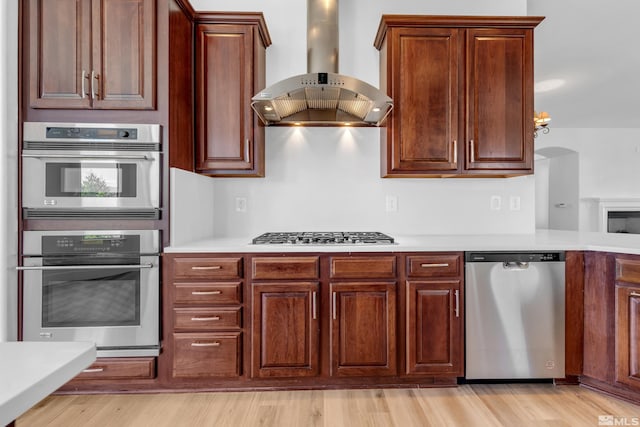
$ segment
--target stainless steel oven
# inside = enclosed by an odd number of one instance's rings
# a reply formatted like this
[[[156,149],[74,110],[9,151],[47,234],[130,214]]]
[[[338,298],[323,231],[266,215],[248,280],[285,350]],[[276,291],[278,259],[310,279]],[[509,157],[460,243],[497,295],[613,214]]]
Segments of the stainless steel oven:
[[[82,124],[28,122],[24,124],[22,158],[22,195],[23,215],[24,219],[41,218],[124,218],[155,219],[159,217],[161,172],[160,157],[160,126],[147,124]]]
[[[159,256],[159,232],[155,230],[131,230],[117,231],[97,230],[93,231],[25,231],[23,237],[24,249],[23,266],[17,268],[23,271],[23,340],[28,341],[95,341],[99,356],[146,356],[159,354],[159,287],[160,279]]]

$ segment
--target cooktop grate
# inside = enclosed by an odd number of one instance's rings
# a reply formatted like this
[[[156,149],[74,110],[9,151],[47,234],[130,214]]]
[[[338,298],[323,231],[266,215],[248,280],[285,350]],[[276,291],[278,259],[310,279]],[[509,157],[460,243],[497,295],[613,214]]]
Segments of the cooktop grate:
[[[379,232],[267,232],[253,239],[252,244],[394,244],[394,239],[387,235]]]

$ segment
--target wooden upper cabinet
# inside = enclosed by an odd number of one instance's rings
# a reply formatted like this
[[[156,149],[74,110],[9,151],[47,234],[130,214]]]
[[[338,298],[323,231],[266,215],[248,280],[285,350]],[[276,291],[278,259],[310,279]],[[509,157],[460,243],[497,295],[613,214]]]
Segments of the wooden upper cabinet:
[[[392,143],[387,156],[387,176],[399,173],[419,174],[425,171],[454,172],[459,169],[457,159],[457,141],[459,137],[458,108],[458,87],[459,83],[458,70],[461,44],[458,29],[436,28],[399,28],[391,40],[394,55],[391,79],[393,89],[394,109],[387,133]]]
[[[223,16],[197,25],[196,36],[196,139],[196,171],[210,176],[264,176],[264,127],[260,124],[251,107],[251,99],[256,92],[264,87],[265,77],[265,50],[269,42],[261,15],[257,15],[253,21],[247,16],[244,23],[226,23]]]
[[[538,17],[471,17],[437,16],[383,15],[374,45],[380,50],[381,86],[394,101],[394,108],[385,128],[381,129],[381,176],[386,177],[508,176],[533,173],[533,28],[544,18]]]
[[[529,173],[533,171],[533,30],[513,29],[495,29],[466,29],[467,47],[467,65],[466,69],[467,89],[467,119],[465,169],[471,171],[487,171],[500,170]]]
[[[31,108],[79,109],[155,109],[156,73],[156,13],[155,0],[30,0],[28,38],[29,104]]]

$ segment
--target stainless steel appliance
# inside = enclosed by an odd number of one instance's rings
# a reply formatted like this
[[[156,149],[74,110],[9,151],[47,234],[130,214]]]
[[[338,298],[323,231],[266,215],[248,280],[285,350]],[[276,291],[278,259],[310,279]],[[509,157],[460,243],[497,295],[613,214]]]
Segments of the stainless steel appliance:
[[[338,0],[307,0],[307,74],[297,75],[278,82],[262,90],[252,98],[252,107],[260,118],[267,125],[306,126],[380,126],[392,110],[394,102],[384,92],[359,79],[338,73],[339,46],[338,33]]]
[[[565,335],[565,271],[564,252],[470,252],[466,254],[465,274],[466,314],[466,379],[548,379],[564,377]]]
[[[252,244],[394,244],[394,238],[379,232],[267,232],[253,239]]]
[[[99,356],[138,356],[157,355],[159,351],[159,232],[155,230],[138,230],[112,231],[98,230],[94,231],[25,231],[23,241],[24,253],[23,266],[17,268],[23,271],[23,340],[28,341],[95,341]]]
[[[134,218],[155,219],[159,217],[161,172],[160,167],[160,126],[147,124],[87,124],[25,122],[24,126],[22,158],[22,201],[24,218]]]

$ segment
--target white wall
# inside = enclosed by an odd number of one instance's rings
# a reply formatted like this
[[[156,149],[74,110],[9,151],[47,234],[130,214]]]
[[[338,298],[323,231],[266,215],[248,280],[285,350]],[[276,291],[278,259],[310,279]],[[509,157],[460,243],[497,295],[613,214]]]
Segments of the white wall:
[[[17,146],[17,43],[18,1],[2,1],[0,5],[0,52],[4,52],[0,59],[0,105],[0,341],[16,340],[17,299],[16,258],[17,246],[17,221],[16,217],[17,209],[17,162],[16,158]]]
[[[215,187],[215,233],[221,236],[249,236],[268,231],[292,230],[367,229],[398,233],[525,233],[535,230],[535,181],[532,176],[507,179],[381,179],[379,171],[379,130],[375,129],[294,128],[267,128],[266,153],[266,179],[217,179]],[[463,0],[444,2],[432,0],[342,0],[340,4],[340,72],[357,77],[377,86],[379,82],[379,52],[372,46],[381,16],[386,13],[506,15],[526,15],[526,0]],[[288,76],[306,73],[306,2],[302,0],[275,0],[271,1],[245,0],[231,3],[219,0],[193,0],[192,5],[198,10],[239,10],[263,12],[273,43],[267,50],[267,86]],[[398,196],[398,212],[388,214],[385,209],[386,195]],[[236,197],[247,198],[247,213],[235,212]],[[490,211],[490,198],[495,195],[502,198],[502,210]],[[508,208],[510,196],[520,197],[520,210],[511,212]]]
[[[583,129],[574,129],[552,128],[549,134],[541,136],[536,139],[536,150],[552,147],[559,147],[577,152],[579,159],[578,174],[579,188],[577,197],[580,201],[579,230],[595,230],[594,225],[598,219],[594,217],[591,202],[583,200],[590,198],[640,198],[640,129],[607,129],[603,128]],[[548,185],[553,186],[554,182],[550,181]]]

